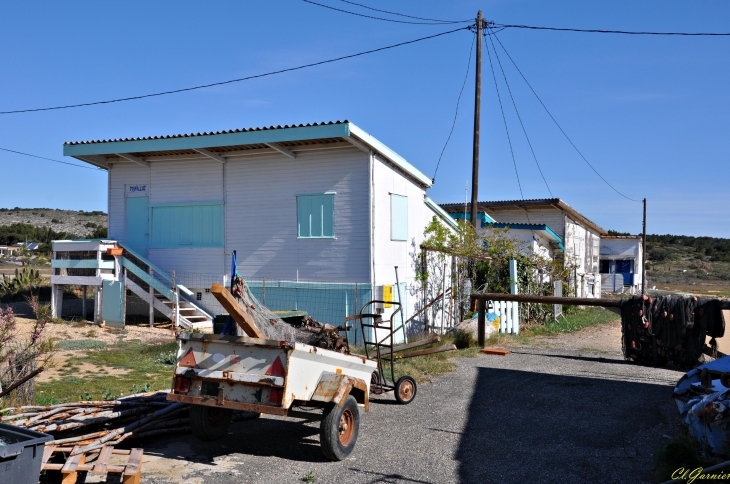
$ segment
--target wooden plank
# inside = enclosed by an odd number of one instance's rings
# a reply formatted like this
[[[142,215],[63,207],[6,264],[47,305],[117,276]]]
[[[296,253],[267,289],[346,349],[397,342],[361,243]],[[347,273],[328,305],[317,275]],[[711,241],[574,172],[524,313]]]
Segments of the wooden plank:
[[[98,475],[105,474],[107,470],[108,463],[113,451],[113,447],[109,446],[106,446],[102,448],[98,458],[93,468],[93,473]]]
[[[48,462],[48,461],[56,448],[56,446],[50,445],[45,445],[43,454],[42,463],[42,469],[45,467]]]
[[[432,336],[423,340],[396,346],[391,350],[395,353],[409,349],[411,349],[433,343],[440,342],[440,336]],[[385,356],[390,355],[390,350],[386,350],[380,353]]]
[[[396,355],[396,358],[406,358],[425,355],[443,352],[457,350],[456,345],[452,344],[438,347],[406,353]]]
[[[210,291],[228,313],[249,337],[265,339],[267,338],[257,327],[248,313],[243,310],[230,292],[221,285],[213,282]]]
[[[79,453],[68,458],[68,459],[61,469],[62,476],[63,474],[62,484],[76,484],[78,475],[77,469],[80,465],[85,463],[86,454],[82,453]]]
[[[507,356],[510,352],[506,350],[493,349],[489,348],[484,348],[479,351],[486,354],[487,354],[503,356]]]
[[[123,473],[123,484],[139,484],[141,477],[141,461],[143,454],[143,449],[139,448],[132,448],[129,459]]]

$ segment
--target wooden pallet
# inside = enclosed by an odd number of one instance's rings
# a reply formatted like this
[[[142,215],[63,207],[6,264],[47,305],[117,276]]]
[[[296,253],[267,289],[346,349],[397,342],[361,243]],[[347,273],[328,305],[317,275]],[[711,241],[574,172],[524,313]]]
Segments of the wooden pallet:
[[[128,450],[116,449],[110,445],[86,453],[72,454],[80,447],[45,445],[41,470],[59,470],[63,477],[62,484],[76,484],[79,471],[89,471],[100,476],[109,472],[119,473],[123,475],[123,484],[139,484],[141,476],[141,464],[143,449],[135,448]],[[109,461],[112,455],[129,455],[126,465],[109,465]],[[48,463],[54,453],[71,453],[64,463]],[[86,457],[94,454],[99,454],[97,459],[91,464],[86,464]]]

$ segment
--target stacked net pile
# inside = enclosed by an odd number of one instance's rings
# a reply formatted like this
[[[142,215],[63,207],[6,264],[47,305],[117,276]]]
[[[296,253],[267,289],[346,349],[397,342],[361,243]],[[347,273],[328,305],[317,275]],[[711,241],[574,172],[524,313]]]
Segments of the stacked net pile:
[[[685,297],[663,296],[654,298],[643,295],[623,300],[621,306],[622,332],[622,346],[624,357],[644,364],[663,365],[670,361],[679,366],[691,368],[695,365],[703,352],[707,335],[711,337],[710,346],[716,348],[715,338],[724,336],[725,326],[718,300],[699,297]]]
[[[242,309],[247,312],[259,330],[269,339],[289,342],[293,341],[349,354],[349,350],[346,338],[339,335],[339,331],[331,325],[321,323],[310,317],[304,318],[300,324],[290,324],[279,317],[265,306],[255,297],[242,277],[237,272],[233,282],[232,294]],[[237,327],[237,335],[244,335],[243,331]]]

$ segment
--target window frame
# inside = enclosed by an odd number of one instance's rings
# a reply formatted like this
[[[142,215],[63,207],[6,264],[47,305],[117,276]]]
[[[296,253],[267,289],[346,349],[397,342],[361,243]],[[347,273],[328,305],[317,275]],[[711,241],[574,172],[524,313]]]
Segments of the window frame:
[[[336,239],[335,226],[335,199],[336,192],[324,192],[322,193],[313,193],[299,194],[295,195],[296,203],[296,209],[297,239],[307,240],[308,239]],[[309,198],[313,198],[315,197],[319,198],[328,197],[331,199],[331,235],[318,235],[312,236],[311,210],[310,212],[309,231],[309,235],[301,235],[301,229],[300,216],[301,212],[300,203],[300,199]],[[322,234],[325,234],[325,223],[324,210],[322,213]]]
[[[398,242],[407,242],[409,233],[408,226],[408,196],[395,193],[390,193],[390,240]],[[395,226],[394,221],[394,200],[396,200],[396,196],[399,199],[405,199],[405,211],[403,216],[405,217],[405,238],[397,238],[394,230]]]

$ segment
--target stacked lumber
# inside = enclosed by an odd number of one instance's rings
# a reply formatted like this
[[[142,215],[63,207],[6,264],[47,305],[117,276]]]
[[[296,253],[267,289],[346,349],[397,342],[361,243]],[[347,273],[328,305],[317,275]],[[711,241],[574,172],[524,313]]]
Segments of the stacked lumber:
[[[46,406],[27,406],[4,409],[0,413],[1,422],[53,435],[55,439],[45,444],[56,446],[73,446],[72,455],[87,453],[105,446],[115,446],[128,439],[148,437],[180,432],[189,432],[188,404],[166,401],[168,392],[162,391],[135,395],[115,400],[105,401],[88,401],[72,402]],[[234,419],[245,419],[248,415],[234,414]]]

